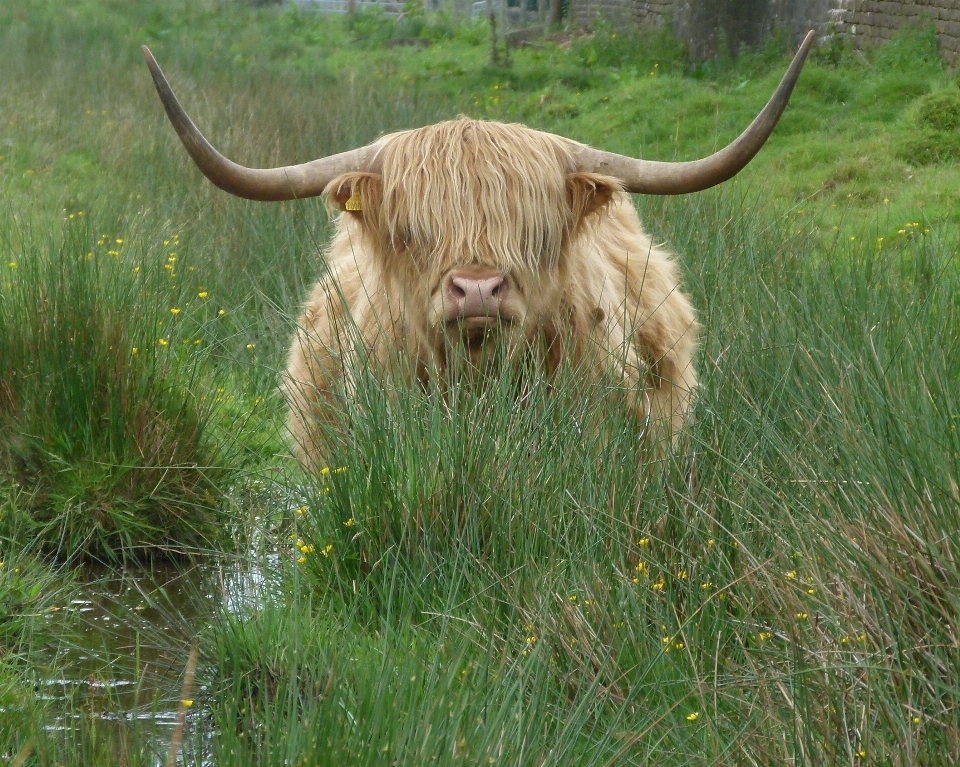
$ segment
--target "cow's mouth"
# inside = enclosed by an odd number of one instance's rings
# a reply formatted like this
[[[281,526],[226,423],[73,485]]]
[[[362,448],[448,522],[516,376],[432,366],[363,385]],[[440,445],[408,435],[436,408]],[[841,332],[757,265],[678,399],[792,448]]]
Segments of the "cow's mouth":
[[[472,352],[480,351],[489,341],[494,340],[502,331],[505,326],[509,324],[509,320],[499,316],[473,316],[458,319],[447,323],[448,334],[451,340],[458,341],[467,349]]]

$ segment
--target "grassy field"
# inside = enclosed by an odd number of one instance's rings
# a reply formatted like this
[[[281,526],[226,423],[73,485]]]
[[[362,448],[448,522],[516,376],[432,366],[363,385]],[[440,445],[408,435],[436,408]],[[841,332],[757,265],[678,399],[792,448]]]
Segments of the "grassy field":
[[[330,231],[321,200],[259,205],[222,194],[199,176],[166,122],[138,50],[147,42],[198,125],[225,154],[252,167],[300,162],[457,114],[516,121],[649,159],[694,159],[731,140],[765,103],[790,58],[783,40],[729,60],[692,64],[669,38],[634,38],[609,30],[514,50],[510,66],[491,66],[485,28],[414,16],[399,24],[374,16],[340,19],[235,3],[13,0],[0,9],[0,353],[0,761],[22,764],[161,764],[173,731],[154,714],[185,712],[183,763],[228,765],[619,764],[945,765],[960,762],[960,269],[960,89],[927,31],[913,29],[868,55],[830,44],[814,53],[775,136],[736,181],[696,196],[636,199],[646,226],[676,251],[705,332],[698,363],[704,383],[686,446],[653,465],[638,446],[638,429],[603,391],[583,392],[572,370],[517,404],[509,376],[451,400],[362,377],[346,443],[320,476],[305,476],[290,458],[276,386],[299,303],[324,266],[319,251]],[[49,695],[51,681],[70,676],[87,622],[79,608],[93,573],[150,573],[173,564],[202,611],[160,596],[119,603],[111,618],[124,640],[84,656],[84,687],[67,696]],[[139,691],[158,650],[175,657],[173,708]],[[195,682],[180,692],[190,646],[199,651]],[[130,666],[137,705],[113,684]],[[429,39],[429,47],[386,44],[411,35]]]

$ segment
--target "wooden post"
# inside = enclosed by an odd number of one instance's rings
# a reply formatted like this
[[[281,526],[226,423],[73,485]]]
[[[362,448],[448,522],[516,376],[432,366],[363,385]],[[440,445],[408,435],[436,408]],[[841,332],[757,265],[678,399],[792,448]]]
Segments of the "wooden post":
[[[549,0],[550,9],[549,22],[550,27],[555,28],[560,27],[562,20],[562,0]]]
[[[493,4],[492,0],[486,0],[486,10],[490,28],[489,30],[491,45],[491,56],[490,60],[491,66],[497,66],[499,62],[499,55],[497,41],[497,20],[493,8]]]

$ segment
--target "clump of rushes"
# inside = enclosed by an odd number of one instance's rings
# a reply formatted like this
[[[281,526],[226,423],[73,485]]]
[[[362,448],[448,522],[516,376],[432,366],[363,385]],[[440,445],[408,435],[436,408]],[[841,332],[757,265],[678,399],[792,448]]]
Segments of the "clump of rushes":
[[[199,544],[213,529],[214,484],[217,447],[209,437],[211,406],[194,397],[187,384],[198,376],[203,347],[179,343],[184,318],[172,315],[169,306],[181,306],[176,283],[163,268],[167,253],[144,253],[136,238],[90,233],[85,216],[65,218],[63,234],[44,244],[38,236],[12,226],[1,228],[15,235],[2,244],[4,270],[0,295],[0,480],[28,490],[22,510],[48,549],[63,555],[83,554],[117,560],[146,547]]]
[[[875,227],[838,243],[835,258],[811,258],[808,240],[771,229],[740,194],[720,190],[688,199],[644,200],[646,219],[683,253],[697,253],[697,279],[688,282],[702,297],[704,377],[697,413],[682,449],[657,465],[639,446],[639,425],[624,417],[614,393],[592,392],[576,370],[545,383],[533,375],[495,377],[483,388],[405,387],[360,367],[353,396],[360,401],[334,427],[342,446],[330,449],[328,467],[314,478],[315,491],[292,508],[278,569],[314,603],[316,626],[332,615],[352,620],[381,641],[392,664],[407,650],[407,636],[388,647],[397,626],[413,626],[440,651],[463,645],[465,666],[486,675],[485,700],[495,700],[530,667],[540,687],[524,712],[545,723],[581,700],[595,701],[604,733],[590,743],[597,764],[616,764],[654,730],[658,751],[731,750],[759,762],[788,762],[801,746],[825,763],[846,753],[907,754],[916,762],[950,751],[959,720],[941,701],[958,696],[952,634],[958,622],[955,523],[960,497],[955,480],[960,454],[957,343],[960,314],[956,245],[928,237],[902,238],[885,249],[874,249]],[[267,676],[259,665],[242,666],[244,684],[262,676],[256,699],[336,701],[344,664],[286,673],[277,662]],[[351,734],[331,741],[357,761],[370,739]],[[452,712],[473,693],[454,686],[434,709]],[[486,754],[470,718],[461,720],[470,754]],[[858,710],[878,723],[851,744]],[[802,711],[803,730],[769,751]],[[564,744],[588,737],[583,730],[556,735]],[[787,703],[780,684],[785,677],[798,682]],[[426,705],[408,718],[420,726],[428,717]]]

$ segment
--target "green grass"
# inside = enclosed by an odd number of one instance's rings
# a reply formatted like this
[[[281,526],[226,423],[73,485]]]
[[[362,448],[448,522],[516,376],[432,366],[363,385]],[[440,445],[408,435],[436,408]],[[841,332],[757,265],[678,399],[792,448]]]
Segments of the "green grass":
[[[145,613],[117,606],[122,639],[111,639],[94,679],[126,679],[131,643],[180,655],[194,641],[202,654],[186,735],[186,763],[237,764],[951,764],[958,762],[960,427],[960,165],[952,149],[957,86],[922,29],[864,56],[837,46],[814,53],[780,127],[756,160],[730,185],[691,197],[636,200],[645,224],[678,254],[704,329],[697,414],[683,445],[653,463],[615,396],[578,387],[577,371],[564,371],[551,388],[505,375],[444,402],[438,391],[363,377],[327,474],[307,477],[289,458],[277,385],[298,304],[319,272],[329,227],[320,200],[266,205],[231,199],[200,178],[166,124],[137,49],[147,41],[200,127],[228,155],[249,165],[285,164],[360,145],[382,133],[457,115],[515,120],[648,159],[692,159],[735,137],[771,93],[788,60],[781,40],[726,60],[693,66],[667,38],[634,39],[605,28],[580,41],[514,50],[511,68],[491,68],[483,28],[414,17],[401,28],[380,17],[340,20],[231,3],[15,2],[0,13],[0,188],[0,471],[0,753],[28,764],[156,764],[165,758],[171,730],[124,718],[130,705],[120,693],[49,699],[42,682],[69,673],[70,651],[87,646],[82,620],[50,621],[51,608],[69,616],[78,553],[100,558],[143,549],[214,554],[202,577],[179,562],[206,614],[160,594]],[[182,667],[174,665],[140,701],[148,710],[180,697]],[[418,33],[433,41],[426,49],[385,47],[384,40]]]

